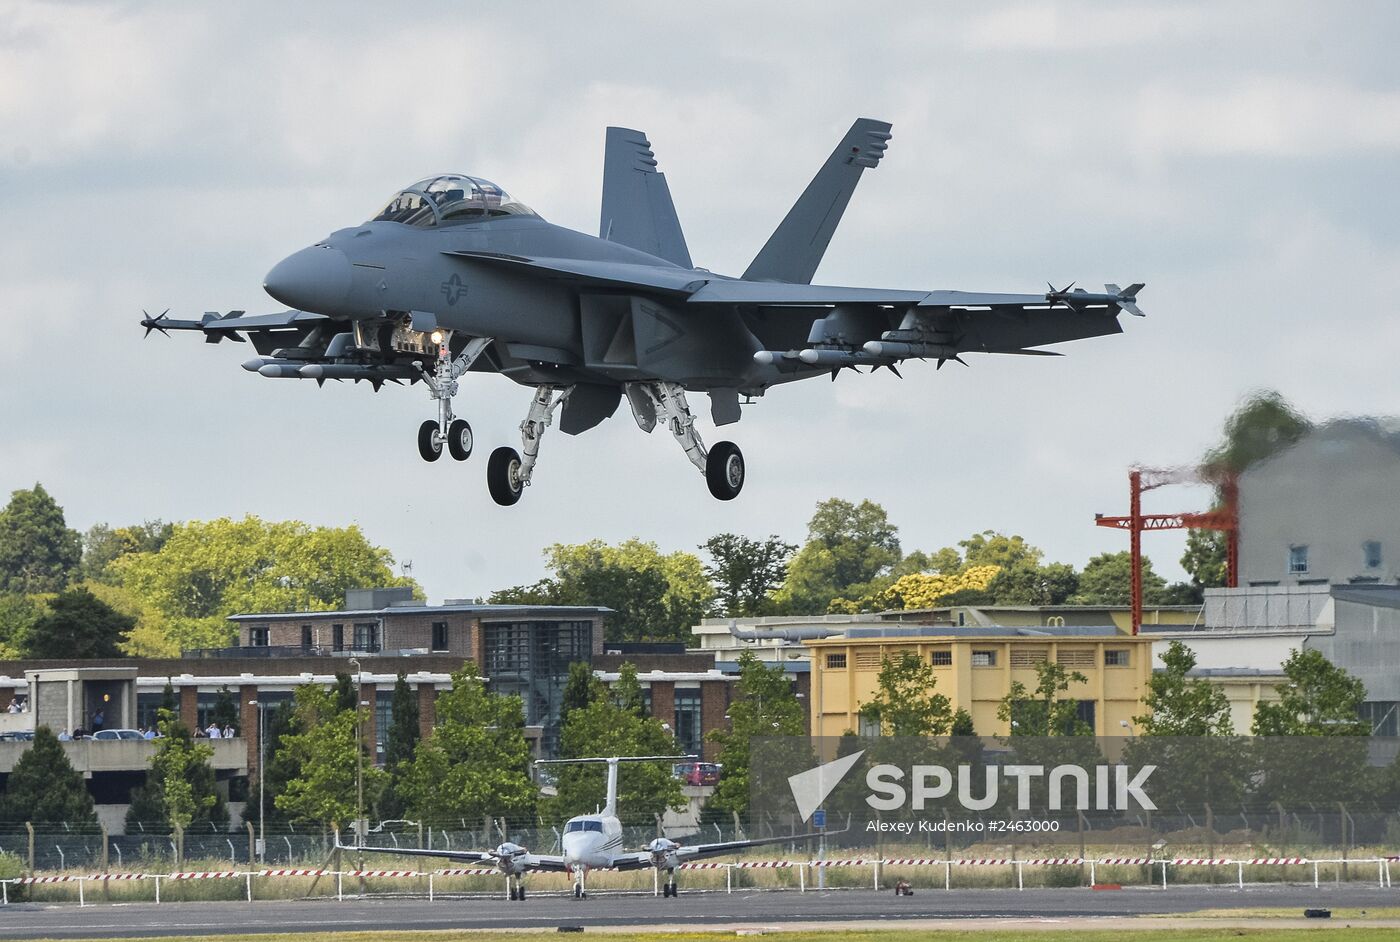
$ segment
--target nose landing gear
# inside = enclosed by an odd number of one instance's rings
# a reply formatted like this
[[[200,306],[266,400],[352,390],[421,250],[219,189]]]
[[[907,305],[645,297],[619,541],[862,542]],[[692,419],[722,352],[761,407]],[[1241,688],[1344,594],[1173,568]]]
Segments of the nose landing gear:
[[[457,379],[466,372],[492,341],[488,338],[473,338],[456,358],[451,357],[448,339],[445,335],[440,343],[433,371],[429,373],[419,362],[415,364],[422,373],[432,398],[438,402],[439,419],[423,421],[418,433],[418,447],[420,455],[425,461],[436,461],[441,455],[445,444],[450,455],[457,461],[465,461],[471,456],[474,441],[471,426],[464,420],[455,417],[452,408],[452,399],[459,390]]]

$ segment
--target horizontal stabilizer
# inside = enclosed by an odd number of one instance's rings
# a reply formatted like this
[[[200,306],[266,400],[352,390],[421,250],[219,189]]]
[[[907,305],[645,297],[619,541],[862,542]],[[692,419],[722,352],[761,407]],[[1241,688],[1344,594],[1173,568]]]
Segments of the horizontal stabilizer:
[[[886,122],[863,118],[856,121],[826,161],[743,275],[744,279],[790,282],[804,284],[811,282],[864,169],[876,167],[887,148],[892,126]]]
[[[692,263],[664,174],[657,169],[657,161],[645,134],[637,130],[611,127],[606,130],[604,174],[600,226],[600,238],[633,248],[672,262],[684,268],[692,268]]]

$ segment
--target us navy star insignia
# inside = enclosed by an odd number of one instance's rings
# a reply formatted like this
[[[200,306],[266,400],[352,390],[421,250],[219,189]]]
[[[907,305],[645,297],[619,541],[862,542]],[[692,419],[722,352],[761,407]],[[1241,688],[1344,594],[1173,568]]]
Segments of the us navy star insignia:
[[[463,283],[459,274],[454,273],[448,280],[443,282],[440,289],[443,294],[449,306],[454,306],[467,292],[468,286]]]

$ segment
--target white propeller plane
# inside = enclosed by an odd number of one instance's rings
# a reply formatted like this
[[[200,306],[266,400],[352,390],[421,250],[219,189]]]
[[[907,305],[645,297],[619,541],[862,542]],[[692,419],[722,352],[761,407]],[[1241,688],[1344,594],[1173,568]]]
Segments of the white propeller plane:
[[[510,900],[525,900],[524,874],[531,871],[564,872],[573,875],[573,897],[586,898],[586,876],[589,871],[605,869],[630,870],[649,868],[666,872],[663,897],[675,897],[678,893],[674,872],[684,862],[722,855],[750,847],[818,838],[822,832],[706,844],[685,845],[664,837],[656,837],[641,852],[624,852],[622,827],[616,810],[618,763],[640,761],[681,761],[694,756],[632,756],[547,760],[539,760],[537,764],[607,763],[606,803],[598,813],[579,815],[569,819],[562,835],[562,855],[534,854],[521,845],[506,840],[491,851],[460,851],[339,845],[344,850],[429,857],[490,864],[505,876]]]

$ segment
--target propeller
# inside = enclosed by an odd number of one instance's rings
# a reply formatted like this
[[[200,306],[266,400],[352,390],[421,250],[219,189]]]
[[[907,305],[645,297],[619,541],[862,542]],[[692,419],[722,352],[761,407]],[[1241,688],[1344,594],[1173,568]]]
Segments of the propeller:
[[[148,337],[152,330],[157,330],[163,335],[168,337],[169,333],[160,323],[168,318],[169,309],[168,308],[159,315],[153,318],[143,309],[143,319],[141,323],[145,328],[145,332],[144,337]]]

